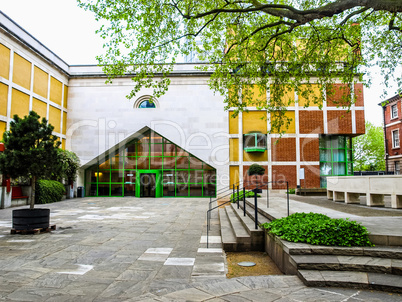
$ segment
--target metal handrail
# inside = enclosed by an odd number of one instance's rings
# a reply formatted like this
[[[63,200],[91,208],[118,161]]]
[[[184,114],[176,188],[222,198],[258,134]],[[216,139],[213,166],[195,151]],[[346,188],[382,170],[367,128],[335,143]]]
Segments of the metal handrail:
[[[207,249],[209,246],[209,236],[210,224],[211,212],[216,209],[226,204],[236,201],[239,210],[240,204],[240,182],[237,183],[236,192],[233,184],[233,197],[227,201],[223,203],[212,208],[211,207],[212,202],[218,201],[218,200],[228,196],[232,194],[232,192],[226,195],[219,197],[214,200],[210,200],[209,207],[207,211]],[[269,184],[277,183],[282,184],[286,183],[287,205],[287,216],[289,216],[289,185],[288,181],[278,181],[260,182],[257,184],[254,182],[246,181],[248,182],[243,182],[243,186],[241,190],[243,191],[243,215],[246,216],[246,192],[245,183],[250,184],[248,183],[256,184],[255,189],[258,189],[260,185],[267,188],[267,208],[269,208]],[[258,229],[258,219],[257,192],[254,195],[254,206],[255,214],[254,212],[255,229]],[[232,191],[232,189],[227,189],[224,191]]]

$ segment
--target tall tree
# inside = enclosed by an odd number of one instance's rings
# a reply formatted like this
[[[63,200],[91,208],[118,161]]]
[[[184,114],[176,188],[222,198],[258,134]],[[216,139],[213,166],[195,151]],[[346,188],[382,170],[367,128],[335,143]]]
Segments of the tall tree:
[[[395,68],[402,62],[402,1],[388,0],[225,0],[204,1],[184,0],[77,0],[81,6],[94,12],[103,25],[98,32],[105,40],[106,53],[97,58],[110,79],[125,74],[133,74],[134,88],[128,97],[132,98],[142,87],[152,87],[156,98],[166,92],[170,81],[167,76],[173,69],[173,65],[179,58],[196,53],[201,60],[209,63],[198,68],[212,73],[209,83],[211,88],[225,96],[226,108],[235,108],[239,111],[243,110],[248,101],[257,94],[265,94],[265,88],[271,89],[269,102],[260,102],[259,108],[275,111],[278,117],[271,126],[276,130],[286,123],[285,109],[288,104],[286,93],[296,87],[305,96],[309,96],[310,104],[321,104],[325,95],[333,93],[330,84],[338,80],[352,87],[375,57],[382,69],[386,83],[390,75],[395,76]],[[349,106],[353,101],[353,95],[345,98],[339,102],[339,106]],[[242,93],[237,93],[237,88],[255,84],[261,89],[244,89]],[[316,83],[324,93],[314,94]]]
[[[21,176],[31,178],[31,188],[32,188],[30,208],[33,209],[35,201],[35,185],[37,180],[41,178],[51,178],[58,165],[58,148],[61,144],[57,137],[52,135],[54,127],[48,123],[44,117],[40,122],[40,116],[32,110],[27,117],[21,118],[17,115],[14,115],[14,120],[10,122],[10,130],[5,132],[3,136],[3,140],[5,147],[5,151],[0,154],[0,171],[5,175],[14,178]]]
[[[370,122],[366,121],[366,134],[353,138],[354,160],[354,171],[385,171],[385,160],[384,137],[383,126],[376,126]]]

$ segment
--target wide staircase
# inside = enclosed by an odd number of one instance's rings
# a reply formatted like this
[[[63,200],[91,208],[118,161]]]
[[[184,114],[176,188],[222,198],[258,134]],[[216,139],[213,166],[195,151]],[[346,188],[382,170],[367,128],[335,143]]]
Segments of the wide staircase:
[[[307,286],[321,286],[346,287],[385,290],[385,291],[402,292],[402,246],[396,246],[354,247],[339,247],[317,246],[301,243],[294,243],[275,238],[275,245],[265,246],[265,233],[259,226],[255,229],[255,210],[253,198],[247,198],[244,203],[241,199],[239,204],[229,202],[224,206],[218,207],[223,249],[227,252],[260,251],[266,251],[284,273],[298,275]],[[258,224],[271,221],[277,216],[274,210],[258,206]],[[244,212],[243,203],[247,207]],[[278,253],[278,245],[282,251]]]

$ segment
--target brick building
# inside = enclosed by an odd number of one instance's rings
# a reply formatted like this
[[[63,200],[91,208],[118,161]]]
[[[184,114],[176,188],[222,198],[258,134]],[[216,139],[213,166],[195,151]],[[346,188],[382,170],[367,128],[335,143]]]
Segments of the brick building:
[[[0,11],[0,137],[7,130],[14,114],[24,116],[32,109],[55,126],[54,134],[60,139],[63,147],[74,152],[79,156],[82,165],[77,184],[85,187],[85,196],[113,196],[198,197],[214,196],[216,191],[248,178],[247,171],[250,164],[259,163],[265,168],[264,179],[270,181],[289,181],[290,188],[299,185],[310,188],[326,187],[325,177],[331,175],[353,175],[351,138],[364,133],[364,115],[363,86],[358,83],[348,86],[338,83],[334,85],[335,93],[325,97],[322,104],[304,107],[309,101],[293,90],[287,94],[288,102],[287,115],[292,121],[282,138],[278,133],[270,133],[270,121],[276,116],[268,116],[266,111],[257,110],[252,101],[246,111],[233,118],[233,110],[224,111],[224,98],[213,93],[208,86],[209,74],[195,68],[200,62],[177,63],[171,75],[169,91],[158,99],[152,98],[150,89],[143,88],[132,101],[126,99],[133,86],[130,75],[119,77],[109,84],[105,84],[106,76],[100,67],[87,65],[70,66]],[[356,95],[355,102],[349,109],[338,107],[339,101],[346,92]],[[316,84],[313,94],[327,93]],[[143,179],[152,184],[155,189],[141,186]],[[304,167],[306,181],[301,181],[299,172]],[[271,97],[268,89],[262,100],[269,101]],[[273,184],[272,189],[279,189],[278,184]]]
[[[379,104],[383,110],[384,132],[385,157],[386,163],[386,172],[394,172],[394,174],[401,174],[402,160],[402,147],[400,141],[400,137],[402,130],[402,104],[402,99],[400,95],[396,95]]]

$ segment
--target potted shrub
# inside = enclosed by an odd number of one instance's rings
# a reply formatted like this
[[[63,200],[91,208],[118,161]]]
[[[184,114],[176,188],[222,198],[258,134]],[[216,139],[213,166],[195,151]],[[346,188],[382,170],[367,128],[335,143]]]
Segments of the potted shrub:
[[[66,194],[68,199],[74,197],[74,193],[73,186],[74,182],[76,179],[80,163],[79,159],[75,153],[71,151],[59,149],[58,154],[60,170],[59,176],[64,179],[67,183],[66,188]]]
[[[14,120],[10,122],[10,130],[5,132],[3,138],[5,149],[0,155],[0,170],[5,175],[14,178],[23,176],[29,178],[31,182],[31,192],[30,205],[29,209],[19,209],[13,211],[13,229],[18,230],[29,230],[49,227],[49,209],[34,209],[35,199],[35,190],[37,180],[43,178],[51,178],[58,169],[58,149],[60,142],[58,138],[52,134],[54,127],[48,123],[44,117],[40,122],[40,116],[32,110],[27,117],[21,118],[17,115],[14,115]]]
[[[262,176],[265,174],[265,168],[258,164],[252,164],[249,168],[247,172],[247,173],[250,177],[249,179],[250,184],[253,188],[257,188],[257,186],[260,190],[263,186]]]

